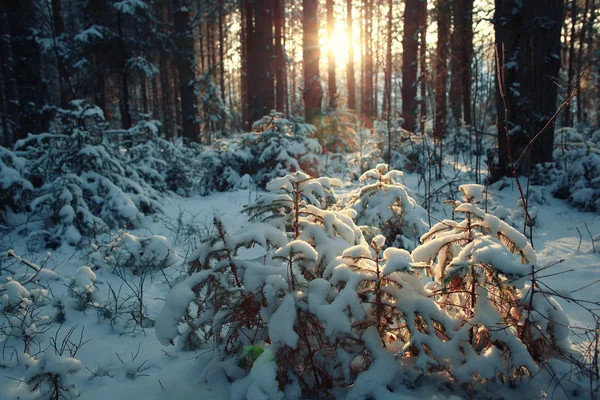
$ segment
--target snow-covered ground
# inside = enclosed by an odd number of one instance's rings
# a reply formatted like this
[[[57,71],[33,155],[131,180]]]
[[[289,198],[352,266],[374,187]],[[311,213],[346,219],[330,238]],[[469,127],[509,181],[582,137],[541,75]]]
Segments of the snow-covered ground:
[[[61,299],[64,306],[65,321],[57,332],[58,324],[52,324],[51,329],[34,337],[29,353],[34,355],[45,350],[54,342],[59,346],[70,330],[75,329],[68,341],[81,345],[75,356],[81,363],[81,369],[67,380],[74,384],[82,399],[229,399],[231,384],[222,371],[208,370],[204,368],[214,355],[210,350],[194,352],[175,351],[173,347],[161,346],[150,323],[140,328],[124,313],[112,323],[91,306],[79,310],[70,293],[73,279],[80,267],[90,264],[89,247],[79,250],[65,244],[49,254],[28,252],[26,238],[10,235],[0,241],[1,251],[13,249],[15,253],[60,275],[60,281],[40,282],[40,287],[50,289],[52,300],[38,310],[39,315],[55,316],[59,309],[56,302]],[[600,214],[578,212],[566,203],[542,192],[540,204],[534,204],[537,212],[533,241],[540,266],[558,263],[544,271],[544,281],[559,294],[569,295],[594,303],[600,301],[600,274],[600,249],[593,253],[588,228],[592,236],[600,233]],[[143,289],[143,304],[147,316],[154,319],[158,316],[170,287],[185,275],[185,266],[180,263],[188,257],[200,238],[210,231],[213,216],[219,214],[227,226],[238,228],[247,224],[247,216],[241,213],[242,207],[258,197],[255,191],[245,190],[190,198],[171,197],[164,200],[164,214],[146,218],[145,228],[131,231],[139,237],[163,235],[173,244],[179,258],[174,266],[147,276]],[[37,399],[38,394],[29,392],[24,380],[27,372],[25,365],[34,361],[23,362],[23,343],[2,347],[0,386],[0,399]],[[93,300],[99,304],[114,298],[125,308],[136,302],[127,296],[140,288],[132,287],[108,268],[94,269],[95,277]],[[518,190],[510,186],[501,189],[496,185],[490,188],[490,209],[516,214]],[[433,385],[413,389],[407,389],[394,393],[400,398],[458,398]],[[591,327],[594,322],[590,314],[575,303],[558,300],[568,314],[573,327]],[[493,398],[539,398],[541,389],[523,388],[516,392],[506,387],[506,393],[488,395]],[[3,260],[13,277],[33,272],[21,262]],[[419,199],[423,198],[424,188],[417,186],[417,175],[406,175],[403,180]],[[436,219],[448,218],[450,212],[439,205],[432,211]],[[566,394],[551,386],[547,395],[566,399]],[[357,185],[345,181],[345,187],[337,192],[345,195]],[[522,231],[522,220],[512,217],[518,229]]]

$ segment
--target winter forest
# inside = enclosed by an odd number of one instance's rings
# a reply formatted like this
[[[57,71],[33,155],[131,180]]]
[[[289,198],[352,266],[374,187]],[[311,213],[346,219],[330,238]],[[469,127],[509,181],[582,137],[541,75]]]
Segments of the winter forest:
[[[0,399],[221,399],[244,400],[322,399],[373,400],[404,399],[598,399],[600,385],[600,0],[0,0]]]

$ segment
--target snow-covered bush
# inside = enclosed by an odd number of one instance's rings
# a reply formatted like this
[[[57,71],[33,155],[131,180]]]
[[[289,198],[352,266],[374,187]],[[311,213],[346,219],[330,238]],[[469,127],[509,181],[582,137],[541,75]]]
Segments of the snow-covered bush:
[[[247,142],[257,162],[255,168],[250,167],[251,174],[258,185],[263,186],[273,179],[298,171],[302,171],[314,177],[317,175],[319,158],[322,150],[317,141],[308,137],[311,132],[310,126],[295,120],[291,121],[284,118],[282,113],[272,111],[269,116],[265,116],[253,124],[253,130],[255,134],[245,134],[242,140]]]
[[[170,291],[156,324],[156,336],[163,345],[176,344],[179,349],[193,350],[209,344],[220,356],[210,364],[213,370],[222,370],[232,380],[232,399],[257,398],[304,398],[316,395],[332,395],[331,388],[348,388],[348,398],[362,399],[388,393],[401,381],[413,385],[425,382],[430,374],[441,372],[463,387],[475,388],[477,384],[493,381],[515,383],[518,378],[535,374],[543,362],[570,350],[568,319],[556,301],[536,283],[536,256],[526,237],[501,220],[480,210],[476,204],[482,200],[482,185],[461,185],[465,202],[452,202],[456,215],[465,214],[464,221],[445,220],[433,226],[413,253],[393,247],[385,248],[386,236],[376,235],[368,243],[353,220],[357,213],[352,210],[336,211],[324,209],[336,181],[312,178],[301,172],[273,180],[267,186],[269,192],[247,207],[252,223],[231,234],[220,219],[215,218],[215,234],[199,246],[190,258],[189,276]],[[399,174],[383,167],[366,173],[383,186]],[[431,281],[425,284],[423,270],[429,274]]]
[[[313,179],[302,172],[273,180],[267,187],[272,192],[248,207],[252,219],[260,220],[231,235],[219,219],[215,219],[216,232],[214,237],[201,244],[191,257],[189,277],[171,290],[157,322],[156,335],[164,345],[177,341],[179,348],[192,349],[207,343],[217,346],[223,359],[235,358],[240,368],[245,368],[248,374],[239,384],[238,389],[242,392],[258,390],[266,396],[283,396],[279,388],[286,388],[286,393],[307,394],[325,390],[352,379],[351,363],[354,358],[350,339],[338,340],[333,337],[345,337],[345,333],[335,333],[335,329],[327,330],[332,312],[319,312],[335,295],[333,288],[324,277],[328,267],[350,246],[364,244],[361,232],[346,213],[324,210],[316,206],[325,204],[334,179]],[[241,249],[252,246],[260,248],[258,259],[248,258]],[[261,348],[259,357],[248,357],[248,349]],[[259,373],[270,378],[256,380]]]
[[[202,196],[215,191],[226,191],[241,188],[248,188],[252,180],[256,186],[264,187],[271,180],[298,171],[302,171],[316,177],[318,171],[321,148],[317,141],[307,136],[315,131],[315,127],[294,119],[290,120],[283,118],[283,114],[274,111],[253,124],[253,132],[244,134],[238,139],[231,141],[218,141],[210,148],[203,149],[199,154],[199,160],[198,167],[200,174],[198,181],[198,190]]]
[[[244,187],[244,182],[242,178],[247,170],[249,172],[249,165],[253,162],[254,158],[249,150],[238,147],[230,147],[231,145],[223,141],[216,141],[211,148],[208,148],[200,153],[198,159],[198,166],[201,178],[198,181],[197,189],[201,195],[207,195],[214,191],[218,191],[222,192]]]
[[[359,123],[357,116],[347,111],[337,110],[324,116],[319,132],[316,134],[321,138],[320,142],[329,152],[336,153],[349,153],[358,150],[359,140],[357,132]]]
[[[65,237],[70,244],[79,244],[84,236],[93,236],[109,227],[138,226],[144,215],[160,211],[159,193],[141,178],[139,174],[122,160],[102,135],[105,125],[102,110],[79,101],[74,101],[72,110],[59,110],[57,114],[56,132],[29,136],[15,144],[16,153],[30,161],[28,175],[30,180],[40,182],[31,203],[32,211],[41,218],[42,224],[30,226],[32,237],[37,237],[43,243],[57,246]]]
[[[386,238],[388,245],[411,250],[415,248],[421,235],[426,232],[428,227],[425,221],[427,215],[425,210],[417,204],[415,200],[410,196],[408,188],[398,182],[403,172],[396,170],[388,171],[388,165],[379,163],[376,168],[366,171],[360,178],[360,182],[367,182],[367,184],[356,192],[352,194],[348,206],[356,211],[356,223],[361,226],[366,226],[372,233],[368,237],[372,238],[378,233],[383,234]]]
[[[600,210],[600,148],[593,138],[589,140],[573,128],[562,128],[556,132],[553,155],[553,163],[547,163],[536,166],[532,174],[532,180],[533,184],[548,185],[555,197],[566,199],[576,207],[583,210]]]
[[[70,400],[80,396],[74,384],[68,382],[68,375],[74,374],[81,370],[82,365],[80,361],[71,357],[66,357],[47,351],[42,354],[27,371],[25,375],[25,381],[31,391],[36,393],[38,390],[42,399],[54,400],[63,399]]]
[[[137,236],[127,232],[120,232],[114,239],[107,243],[99,245],[92,245],[92,252],[90,257],[95,266],[99,267],[120,268],[130,269],[135,274],[140,274],[146,271],[154,271],[161,268],[165,268],[174,265],[179,261],[179,257],[175,252],[170,242],[166,237],[158,235],[145,236]]]
[[[78,310],[83,311],[88,304],[94,304],[97,296],[95,294],[97,288],[95,287],[96,279],[96,274],[87,266],[83,266],[78,269],[69,286],[69,292],[75,303]]]
[[[26,177],[27,173],[26,160],[8,149],[0,146],[0,230],[5,224],[9,224],[9,215],[16,214],[25,211],[33,194],[34,188],[32,184]]]
[[[0,316],[2,317],[0,323],[0,342],[3,347],[14,346],[18,343],[22,344],[22,349],[23,353],[30,353],[32,345],[39,344],[43,337],[43,333],[49,329],[51,321],[50,317],[43,315],[40,308],[43,304],[47,291],[43,289],[27,289],[18,281],[9,278],[7,283],[1,287],[3,294],[0,298],[1,303]]]
[[[503,381],[511,381],[518,376],[535,374],[538,369],[537,362],[543,362],[556,354],[570,349],[568,318],[551,294],[540,289],[535,282],[536,256],[526,237],[498,218],[479,209],[475,204],[482,201],[483,186],[478,185],[462,185],[460,189],[466,202],[453,201],[454,213],[466,215],[463,221],[444,220],[435,225],[420,240],[424,243],[412,252],[414,261],[427,263],[431,267],[434,283],[428,287],[435,295],[434,299],[452,318],[461,323],[461,327],[447,337],[450,347],[460,345],[462,350],[452,349],[459,358],[451,363],[451,374],[460,381],[482,381],[499,377]],[[447,353],[437,354],[433,348],[434,357],[445,358]]]
[[[420,172],[426,170],[430,150],[434,148],[428,136],[407,131],[401,127],[401,121],[395,121],[392,125],[390,134],[391,134],[390,168],[402,170],[409,173],[416,172]],[[376,129],[381,139],[382,156],[387,158],[388,150],[388,136],[387,123],[384,121],[378,121],[376,125]]]

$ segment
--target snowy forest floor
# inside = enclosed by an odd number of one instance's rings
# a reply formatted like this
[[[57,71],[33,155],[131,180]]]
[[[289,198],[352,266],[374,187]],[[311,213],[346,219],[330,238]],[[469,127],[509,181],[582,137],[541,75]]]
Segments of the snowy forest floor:
[[[119,399],[228,399],[230,384],[223,373],[203,368],[213,354],[208,348],[205,352],[176,352],[159,344],[151,326],[142,328],[123,318],[111,324],[94,309],[77,310],[68,300],[70,279],[80,267],[89,263],[89,249],[78,250],[64,244],[48,256],[45,252],[29,252],[25,237],[8,236],[1,239],[0,246],[39,264],[47,258],[45,267],[52,269],[62,277],[62,281],[52,283],[49,288],[55,298],[65,298],[65,321],[58,332],[54,327],[38,337],[32,347],[31,354],[45,350],[53,340],[61,342],[71,329],[75,329],[70,341],[84,341],[76,355],[84,368],[68,380],[75,384],[82,400]],[[555,199],[540,187],[537,191],[535,226],[533,230],[533,241],[540,266],[559,263],[546,271],[544,282],[558,293],[571,292],[574,297],[594,302],[600,301],[600,284],[592,284],[600,279],[600,254],[594,253],[588,229],[592,236],[600,233],[600,214],[580,212],[561,200]],[[176,196],[164,199],[164,214],[147,217],[145,228],[130,232],[139,236],[162,235],[168,238],[184,261],[196,244],[210,229],[213,216],[220,215],[227,226],[240,227],[247,223],[247,216],[241,213],[243,206],[256,199],[257,191],[241,190],[236,192],[218,193],[209,196],[184,198]],[[36,399],[38,394],[29,392],[23,380],[26,370],[13,359],[23,353],[23,349],[4,348],[0,382],[0,399]],[[143,301],[149,317],[157,318],[170,285],[185,274],[185,265],[181,262],[163,271],[147,276],[143,289]],[[524,230],[517,205],[519,195],[515,184],[498,182],[489,188],[489,212],[505,213],[519,230]],[[534,380],[519,386],[517,390],[506,388],[506,393],[488,394],[492,398],[541,398],[545,391],[550,398],[569,398],[573,393],[565,393],[555,384]],[[122,293],[133,291],[125,281],[106,268],[96,271],[98,290],[96,294],[98,301],[106,301],[111,295],[111,288]],[[432,210],[432,223],[450,216],[451,209],[441,203],[453,196],[458,197],[457,182],[440,181],[434,184],[438,187],[446,186]],[[592,327],[594,322],[590,314],[574,303],[558,300],[570,317],[572,327]],[[444,393],[439,387],[430,386],[407,390],[397,394],[403,398],[457,398],[460,394]],[[403,180],[420,203],[424,197],[425,190],[417,174],[406,174]],[[359,183],[345,180],[343,189],[336,191],[341,198],[358,187]],[[28,272],[25,266],[15,262],[10,268],[20,276]],[[45,315],[55,315],[56,311],[52,302],[39,311]],[[459,183],[470,183],[469,174],[463,173]],[[586,338],[573,337],[574,342],[585,342]]]

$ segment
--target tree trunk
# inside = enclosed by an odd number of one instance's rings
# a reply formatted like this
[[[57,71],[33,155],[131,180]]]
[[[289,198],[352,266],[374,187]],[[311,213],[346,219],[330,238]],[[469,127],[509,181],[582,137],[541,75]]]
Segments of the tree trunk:
[[[539,133],[556,111],[557,87],[552,79],[558,76],[560,65],[560,38],[564,0],[531,0],[525,3],[518,0],[496,0],[495,23],[499,75],[496,100],[498,120],[499,163],[495,178],[502,174],[526,174],[532,164],[552,161],[554,130],[553,123],[538,138],[518,166],[514,165],[535,135]]]
[[[189,19],[189,12],[182,0],[173,0],[173,15],[175,34],[175,42],[177,50],[177,55],[175,62],[178,71],[181,108],[181,114],[183,137],[192,142],[199,142],[199,125],[196,104],[196,97],[193,85],[194,78],[193,41]]]
[[[438,0],[437,4],[438,22],[438,38],[436,51],[435,86],[435,97],[436,109],[435,116],[434,137],[438,140],[444,137],[447,125],[447,105],[446,101],[447,83],[448,42],[450,31],[450,1],[446,0]]]
[[[347,32],[349,43],[347,67],[347,79],[348,101],[348,109],[356,111],[356,96],[355,77],[354,54],[354,50],[353,31],[352,6],[353,0],[347,0],[347,19],[346,17]]]
[[[118,11],[117,16],[119,59],[120,66],[119,71],[121,82],[121,97],[119,102],[122,124],[122,129],[128,129],[131,127],[132,123],[129,100],[129,82],[128,73],[126,69],[127,56],[121,23],[121,15]]]
[[[580,122],[584,122],[583,109],[583,95],[581,89],[581,74],[583,67],[583,50],[585,45],[586,39],[586,33],[588,28],[587,19],[587,15],[589,10],[590,4],[590,0],[585,0],[585,4],[582,19],[582,24],[580,32],[577,60],[576,76],[577,82],[576,80],[577,99],[576,103],[577,119]]]
[[[306,122],[317,126],[320,125],[322,94],[322,89],[320,80],[319,69],[320,48],[319,41],[318,0],[303,0],[303,51],[304,73],[304,88],[303,95],[305,106],[305,118]]]
[[[258,120],[269,113],[274,107],[274,76],[272,72],[273,40],[273,19],[271,5],[271,1],[257,1],[254,5],[255,24],[254,41],[254,46],[251,50],[258,55],[254,61],[255,67],[254,71],[255,95],[252,110],[253,121]]]
[[[251,107],[253,103],[255,83],[254,70],[255,72],[254,59],[254,28],[253,17],[254,13],[252,0],[243,0],[242,11],[242,24],[243,30],[242,35],[244,40],[242,44],[242,100],[243,98],[242,111],[243,127],[247,132],[251,129],[253,113]]]
[[[416,126],[417,106],[417,75],[418,65],[417,61],[418,53],[418,34],[420,22],[419,15],[422,4],[420,0],[406,0],[404,16],[404,29],[402,43],[403,47],[402,58],[402,114],[404,121],[403,128],[411,132],[415,131]]]
[[[10,148],[17,138],[13,136],[14,132],[20,125],[19,102],[17,83],[14,74],[14,58],[12,52],[12,48],[8,39],[10,36],[10,20],[6,8],[6,4],[2,1],[0,4],[0,36],[6,39],[0,41],[0,70],[2,77],[2,102],[4,106],[4,112],[2,120],[3,136],[3,145]]]
[[[370,0],[364,0],[365,39],[364,40],[365,49],[364,62],[364,96],[362,96],[362,113],[367,127],[372,127],[373,107],[373,72],[373,53],[372,48],[373,44],[372,35],[372,23],[373,5]]]
[[[427,9],[427,0],[420,0],[419,11],[419,22],[420,40],[419,51],[420,75],[419,79],[420,83],[420,128],[423,133],[425,130],[425,122],[427,118],[427,43],[426,39],[428,14]],[[416,111],[416,104],[415,109]]]
[[[286,83],[285,74],[286,65],[285,61],[285,57],[283,49],[283,37],[285,22],[285,13],[283,12],[285,0],[273,0],[274,37],[275,39],[274,47],[275,65],[275,109],[283,113],[286,102],[285,93],[285,87]]]
[[[571,0],[570,16],[571,20],[571,24],[569,41],[568,60],[567,82],[568,86],[567,91],[567,95],[572,91],[575,86],[573,83],[574,68],[575,46],[575,28],[577,21],[577,9],[576,0]],[[565,107],[564,111],[563,120],[563,126],[568,127],[572,126],[573,123],[570,104]]]
[[[463,67],[461,53],[465,45],[464,40],[465,38],[463,28],[464,16],[462,13],[462,4],[466,0],[457,0],[450,3],[452,14],[453,26],[450,43],[451,47],[450,62],[450,80],[449,103],[455,127],[460,126],[463,117],[462,110],[463,97],[461,77]]]
[[[30,31],[36,28],[36,15],[34,2],[30,0],[4,0],[10,28],[11,51],[13,58],[12,73],[17,91],[18,99],[17,103],[19,118],[15,120],[15,139],[25,138],[28,133],[40,133],[48,129],[48,122],[42,112],[42,108],[44,104],[44,94],[46,90],[42,74],[42,65],[41,54],[35,38]]]
[[[51,4],[52,10],[53,25],[52,25],[54,44],[54,48],[59,74],[60,106],[67,109],[72,99],[73,90],[70,82],[70,78],[63,59],[57,48],[57,41],[64,32],[65,28],[64,21],[62,15],[62,7],[61,0],[52,0]]]
[[[392,118],[391,108],[392,90],[392,78],[393,74],[392,65],[392,30],[393,26],[392,13],[393,10],[392,5],[392,0],[388,0],[387,28],[386,49],[385,68],[384,97],[384,106],[382,110],[382,117],[386,118],[389,122]]]
[[[337,93],[335,69],[336,69],[335,60],[335,54],[333,48],[334,43],[332,41],[334,30],[334,0],[326,0],[327,25],[328,35],[328,112],[335,112],[337,108]]]

